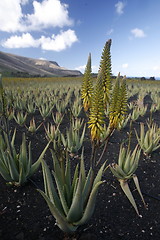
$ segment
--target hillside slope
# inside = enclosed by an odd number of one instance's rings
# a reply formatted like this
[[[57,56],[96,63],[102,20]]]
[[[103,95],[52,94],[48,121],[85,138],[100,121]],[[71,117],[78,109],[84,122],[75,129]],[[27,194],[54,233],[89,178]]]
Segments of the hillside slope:
[[[54,61],[43,60],[30,58],[20,56],[8,53],[2,52],[0,50],[0,72],[2,73],[4,72],[15,73],[15,74],[20,72],[23,73],[27,73],[30,75],[50,76],[80,76],[82,73],[79,71],[75,70],[71,70],[61,67]]]

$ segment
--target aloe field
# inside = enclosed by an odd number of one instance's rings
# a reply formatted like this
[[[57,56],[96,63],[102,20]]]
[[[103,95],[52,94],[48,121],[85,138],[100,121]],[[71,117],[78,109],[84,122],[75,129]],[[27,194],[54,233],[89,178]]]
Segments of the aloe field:
[[[160,82],[136,79],[128,79],[119,75],[115,78],[111,77],[110,40],[104,47],[98,76],[93,78],[91,74],[91,55],[89,55],[84,76],[75,78],[6,78],[0,77],[0,118],[1,122],[0,131],[0,240],[24,240],[93,239],[108,239],[112,240],[119,239],[127,240],[137,239],[154,240],[159,239],[160,233],[160,133]]]

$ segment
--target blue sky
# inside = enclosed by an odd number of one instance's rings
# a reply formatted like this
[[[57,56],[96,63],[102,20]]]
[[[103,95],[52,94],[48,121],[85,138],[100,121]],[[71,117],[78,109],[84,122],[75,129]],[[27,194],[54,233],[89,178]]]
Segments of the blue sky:
[[[55,61],[61,66],[70,69],[77,69],[83,72],[88,58],[89,53],[91,53],[92,59],[92,72],[98,71],[102,50],[106,41],[111,38],[112,40],[111,52],[112,58],[112,71],[115,76],[120,71],[121,75],[150,77],[151,76],[160,77],[160,0],[67,0],[4,0],[0,2],[0,51],[7,52],[33,58],[44,59]]]

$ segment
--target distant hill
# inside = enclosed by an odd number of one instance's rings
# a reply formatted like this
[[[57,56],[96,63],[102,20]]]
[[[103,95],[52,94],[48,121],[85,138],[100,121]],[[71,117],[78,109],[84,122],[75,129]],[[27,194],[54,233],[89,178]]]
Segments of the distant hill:
[[[83,74],[80,71],[76,70],[70,70],[59,66],[57,62],[30,58],[25,57],[12,54],[3,52],[0,51],[0,71],[3,75],[10,76],[37,76],[44,76],[48,77],[55,76],[79,76]]]

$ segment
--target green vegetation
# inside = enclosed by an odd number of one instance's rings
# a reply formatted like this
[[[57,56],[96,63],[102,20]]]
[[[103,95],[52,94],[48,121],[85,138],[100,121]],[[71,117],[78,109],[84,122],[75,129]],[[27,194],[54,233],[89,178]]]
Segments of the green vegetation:
[[[153,112],[160,111],[160,98],[160,81],[153,81],[128,79],[119,75],[115,79],[111,73],[111,55],[110,50],[111,44],[111,40],[106,42],[103,50],[98,75],[93,77],[91,70],[91,55],[89,55],[84,76],[72,78],[63,77],[55,78],[3,78],[3,84],[0,76],[0,118],[1,122],[0,131],[0,173],[6,182],[18,186],[24,184],[37,170],[41,162],[43,172],[44,190],[37,189],[44,198],[59,227],[65,232],[71,232],[76,231],[77,227],[87,222],[92,216],[96,203],[96,197],[102,183],[105,188],[105,183],[109,169],[118,180],[123,191],[136,211],[138,215],[140,215],[134,198],[128,184],[130,179],[133,179],[137,190],[144,201],[140,188],[137,175],[135,175],[141,156],[141,149],[147,155],[158,149],[160,145],[160,128],[155,122],[153,118]],[[128,138],[124,139],[117,157],[117,164],[111,159],[109,164],[105,155],[110,140],[117,130],[121,132],[129,125]],[[35,139],[40,136],[39,131],[43,132],[44,141],[46,146],[37,161],[32,162],[31,153],[31,148],[32,144],[28,143],[27,136],[31,136]],[[133,123],[140,121],[149,111],[149,117],[147,122],[140,125],[140,131],[133,131],[132,127]],[[49,169],[49,162],[47,157],[47,149],[51,150],[53,165],[52,175]],[[152,103],[150,109],[143,103],[146,95],[150,96]],[[16,134],[21,135],[21,145],[16,147]],[[137,138],[137,147],[133,146],[132,141],[133,133]],[[85,145],[89,146],[89,152],[85,156]],[[10,123],[17,127],[17,130],[10,127]],[[116,139],[114,145],[117,149]],[[145,133],[145,127],[149,128]]]

